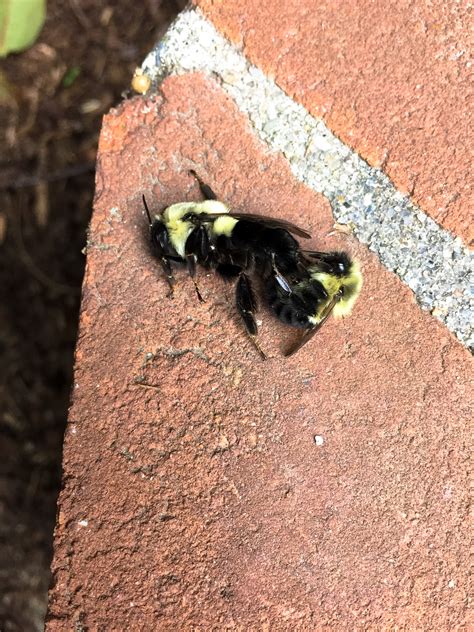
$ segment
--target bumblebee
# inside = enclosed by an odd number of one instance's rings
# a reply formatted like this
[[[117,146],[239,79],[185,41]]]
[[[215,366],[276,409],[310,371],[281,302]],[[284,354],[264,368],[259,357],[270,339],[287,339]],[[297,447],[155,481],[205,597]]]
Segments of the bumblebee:
[[[212,189],[201,180],[195,172],[191,172],[198,182],[204,201],[177,203],[167,207],[152,219],[145,197],[143,201],[150,225],[150,238],[153,252],[160,262],[165,273],[172,294],[175,281],[172,269],[172,262],[184,263],[193,281],[198,298],[204,300],[195,279],[196,264],[215,269],[225,279],[236,279],[236,304],[248,334],[262,357],[266,358],[257,341],[257,325],[255,317],[257,303],[251,277],[257,275],[263,278],[271,278],[280,286],[290,291],[285,275],[296,270],[300,256],[300,245],[291,234],[310,239],[310,234],[301,228],[284,220],[258,215],[230,211],[229,207],[217,199]]]
[[[149,220],[151,246],[165,273],[172,294],[175,281],[172,269],[173,262],[185,264],[192,279],[199,300],[204,301],[195,279],[196,264],[215,269],[224,278],[236,281],[236,305],[249,336],[262,358],[266,358],[257,340],[258,330],[255,315],[258,306],[251,278],[258,277],[263,283],[265,301],[277,317],[285,323],[305,330],[299,342],[284,355],[291,355],[310,339],[332,313],[337,317],[347,315],[351,310],[360,290],[362,279],[358,265],[342,252],[325,253],[303,250],[293,235],[304,238],[311,238],[307,231],[287,221],[270,217],[231,211],[225,203],[218,201],[212,189],[191,171],[199,186],[205,201],[177,203],[167,207],[152,219],[144,195],[143,202]]]
[[[305,330],[298,342],[285,352],[286,357],[292,355],[314,336],[331,314],[338,319],[350,314],[362,288],[362,276],[358,262],[353,260],[344,252],[331,252],[327,253],[302,250],[300,263],[297,274],[288,279],[288,289],[284,287],[270,276],[266,280],[265,286],[266,300],[273,313],[284,323]]]

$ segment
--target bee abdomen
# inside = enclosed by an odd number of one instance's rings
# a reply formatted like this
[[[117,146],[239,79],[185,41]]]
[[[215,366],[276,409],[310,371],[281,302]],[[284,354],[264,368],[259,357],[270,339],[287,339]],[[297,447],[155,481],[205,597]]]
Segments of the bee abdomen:
[[[269,306],[278,319],[285,324],[295,327],[303,328],[307,327],[309,323],[308,318],[294,303],[291,296],[283,296],[274,283],[268,283],[266,289],[266,297]]]
[[[306,328],[309,324],[308,317],[289,302],[277,301],[271,308],[280,321],[287,325],[299,328]]]
[[[311,324],[310,318],[314,318],[320,309],[322,304],[327,302],[328,295],[323,285],[317,281],[305,282],[294,286],[290,295],[283,292],[274,279],[268,279],[266,286],[266,295],[267,301],[271,309],[278,319],[284,323],[291,326],[301,328],[309,328]]]

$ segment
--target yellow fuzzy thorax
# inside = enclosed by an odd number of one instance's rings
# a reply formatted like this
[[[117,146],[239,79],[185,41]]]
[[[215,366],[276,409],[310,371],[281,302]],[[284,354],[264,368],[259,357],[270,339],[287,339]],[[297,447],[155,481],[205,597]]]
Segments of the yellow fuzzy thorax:
[[[334,306],[332,313],[336,319],[347,316],[350,314],[359,295],[362,287],[363,279],[358,262],[353,261],[348,274],[339,277],[333,274],[320,271],[317,269],[310,273],[311,278],[320,282],[323,286],[328,294],[328,298],[310,320],[313,324],[317,324],[324,315],[325,308],[335,295],[343,288],[344,293]]]
[[[171,243],[179,256],[184,258],[186,242],[194,227],[193,223],[189,221],[183,221],[182,217],[188,213],[200,214],[204,213],[207,214],[228,213],[229,209],[224,203],[214,200],[207,200],[203,202],[186,202],[173,204],[165,209],[161,218],[158,215],[157,219],[161,219],[166,226]],[[215,223],[222,219],[231,219],[231,218],[218,218]]]
[[[233,217],[229,215],[230,216],[222,216],[215,220],[212,226],[212,231],[215,236],[223,235],[229,237],[231,236],[232,231],[236,224],[237,224],[238,220]]]

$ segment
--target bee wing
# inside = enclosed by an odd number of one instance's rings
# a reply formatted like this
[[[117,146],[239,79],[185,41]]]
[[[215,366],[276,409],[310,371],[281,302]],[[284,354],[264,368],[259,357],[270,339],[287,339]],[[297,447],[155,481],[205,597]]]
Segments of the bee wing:
[[[315,251],[303,249],[301,251],[307,256],[311,258],[316,258],[318,259],[327,254],[327,252]]]
[[[320,261],[324,258],[324,256],[328,254],[327,252],[313,251],[302,249],[301,248],[301,253],[305,258],[313,260]]]
[[[231,215],[237,219],[241,219],[245,220],[258,222],[266,224],[269,228],[283,228],[294,234],[307,239],[311,238],[311,234],[305,230],[288,221],[281,219],[254,214],[242,213],[231,213]]]
[[[310,329],[306,330],[297,342],[286,351],[283,356],[287,357],[293,355],[307,343],[320,329],[326,321],[332,312],[337,302],[337,296],[334,296],[328,304],[324,310],[320,321]]]
[[[305,238],[310,238],[311,234],[299,227],[285,220],[254,214],[233,212],[231,213],[218,213],[200,214],[196,217],[203,221],[215,221],[218,217],[225,216],[230,216],[238,220],[244,220],[261,223],[271,228],[282,228],[298,236]]]

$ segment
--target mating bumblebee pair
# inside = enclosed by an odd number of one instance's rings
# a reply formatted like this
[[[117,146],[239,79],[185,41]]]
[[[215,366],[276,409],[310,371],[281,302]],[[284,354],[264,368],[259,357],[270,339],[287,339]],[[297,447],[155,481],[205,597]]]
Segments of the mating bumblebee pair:
[[[310,233],[287,221],[253,214],[234,212],[223,202],[218,201],[212,189],[191,170],[199,185],[204,201],[171,204],[152,219],[144,195],[143,200],[150,224],[150,235],[153,252],[160,261],[172,293],[174,282],[172,262],[186,263],[199,300],[204,301],[195,280],[196,264],[213,269],[226,279],[236,279],[236,304],[248,334],[262,357],[266,357],[258,342],[256,317],[257,303],[252,285],[252,277],[259,277],[262,283],[263,297],[272,312],[284,323],[304,330],[298,342],[284,354],[290,356],[303,346],[319,329],[331,314],[342,318],[350,313],[362,287],[362,277],[358,263],[343,252],[320,252],[303,249],[293,235],[310,239]]]

